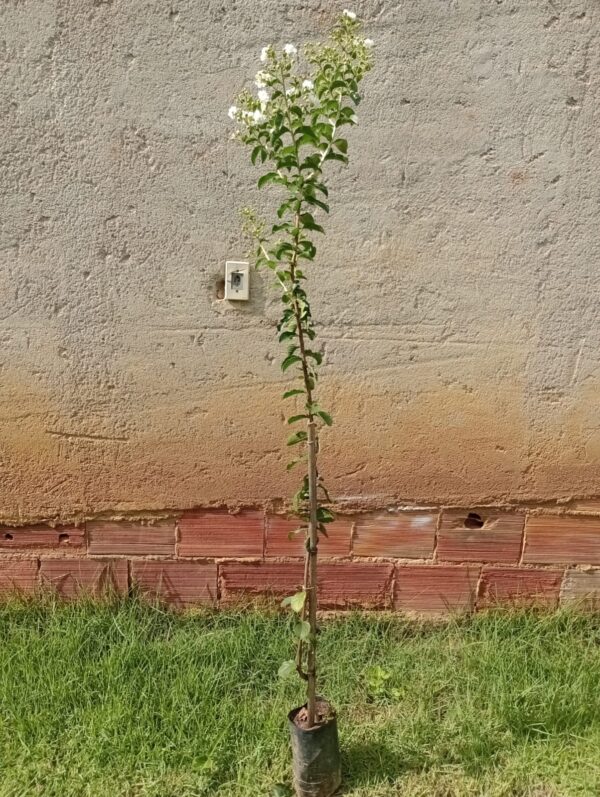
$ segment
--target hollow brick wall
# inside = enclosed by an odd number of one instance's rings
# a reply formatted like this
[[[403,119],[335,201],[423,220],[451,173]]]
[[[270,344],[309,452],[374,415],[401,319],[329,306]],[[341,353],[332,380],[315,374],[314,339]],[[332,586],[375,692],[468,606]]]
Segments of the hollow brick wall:
[[[383,511],[352,516],[340,515],[322,542],[319,582],[321,607],[339,609],[358,607],[425,613],[442,613],[477,610],[496,605],[539,605],[550,608],[575,602],[594,608],[600,605],[600,517],[590,514],[541,512],[537,510],[437,509]],[[71,526],[38,525],[0,528],[0,593],[50,591],[68,599],[87,593],[100,594],[112,590],[125,594],[134,589],[179,608],[207,605],[226,606],[262,597],[280,597],[294,591],[302,582],[303,535],[289,535],[298,526],[295,520],[251,508],[233,514],[225,510],[201,509],[154,521],[93,519]]]

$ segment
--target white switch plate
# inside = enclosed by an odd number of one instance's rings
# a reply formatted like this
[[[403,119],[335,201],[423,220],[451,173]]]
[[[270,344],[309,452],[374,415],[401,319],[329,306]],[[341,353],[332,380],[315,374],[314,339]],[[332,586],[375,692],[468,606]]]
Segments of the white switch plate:
[[[227,261],[225,265],[225,300],[245,301],[249,300],[249,262]]]

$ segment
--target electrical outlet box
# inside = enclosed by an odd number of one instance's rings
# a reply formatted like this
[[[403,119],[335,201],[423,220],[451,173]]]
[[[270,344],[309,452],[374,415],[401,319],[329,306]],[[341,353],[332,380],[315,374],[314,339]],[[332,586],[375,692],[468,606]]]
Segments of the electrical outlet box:
[[[249,262],[227,261],[225,265],[225,300],[244,301],[249,301]]]

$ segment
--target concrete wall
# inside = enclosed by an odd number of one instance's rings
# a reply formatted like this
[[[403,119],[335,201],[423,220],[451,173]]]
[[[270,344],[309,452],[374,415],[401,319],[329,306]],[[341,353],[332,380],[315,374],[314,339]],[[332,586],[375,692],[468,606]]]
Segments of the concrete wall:
[[[280,354],[273,329],[279,307],[266,281],[253,274],[252,302],[231,308],[215,298],[215,284],[226,260],[244,254],[236,209],[254,200],[254,175],[244,151],[229,139],[228,104],[255,70],[261,45],[322,36],[343,4],[326,0],[3,0],[0,7],[0,513],[5,519],[260,502],[288,495],[294,481],[284,471]],[[320,249],[315,309],[327,358],[321,381],[337,424],[324,436],[325,472],[336,497],[357,505],[415,501],[453,504],[555,501],[600,496],[600,316],[598,311],[600,11],[596,0],[366,0],[357,7],[377,45],[377,68],[366,82],[359,128],[351,133],[352,164],[334,179],[328,242]]]

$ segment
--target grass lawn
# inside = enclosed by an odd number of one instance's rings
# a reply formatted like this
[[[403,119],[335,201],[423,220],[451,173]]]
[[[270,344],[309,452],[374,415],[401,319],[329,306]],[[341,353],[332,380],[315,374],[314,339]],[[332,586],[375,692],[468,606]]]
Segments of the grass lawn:
[[[290,637],[282,617],[257,612],[177,615],[132,600],[111,605],[12,603],[0,606],[0,797],[122,797],[270,797],[274,784],[288,779],[289,755],[285,716],[288,709],[302,700],[296,681],[282,682],[275,677],[280,661],[290,656]],[[442,624],[420,624],[385,615],[352,615],[324,621],[321,639],[323,690],[339,709],[345,780],[343,794],[353,797],[424,797],[600,795],[600,616],[493,613]]]

